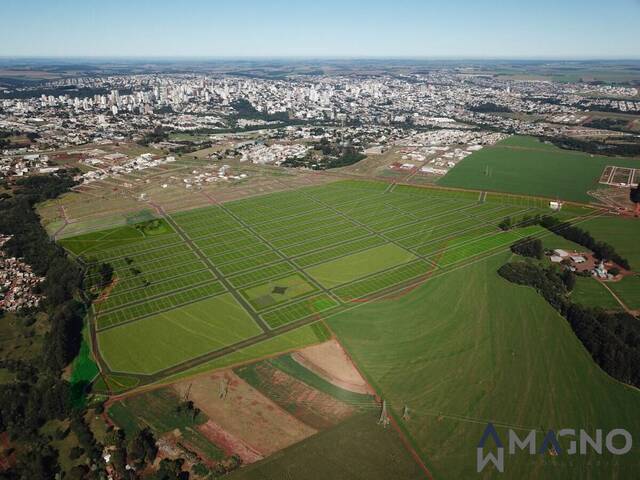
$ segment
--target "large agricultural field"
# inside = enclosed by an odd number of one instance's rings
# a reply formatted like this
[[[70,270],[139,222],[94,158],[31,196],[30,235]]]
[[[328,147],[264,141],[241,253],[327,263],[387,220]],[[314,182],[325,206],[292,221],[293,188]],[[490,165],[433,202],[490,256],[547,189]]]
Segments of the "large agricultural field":
[[[533,138],[515,136],[473,154],[463,160],[438,182],[442,186],[451,187],[470,188],[554,198],[587,203],[594,200],[587,192],[599,188],[599,179],[604,169],[609,165],[633,168],[639,164],[637,159],[597,156],[575,151],[565,150],[543,143]]]
[[[115,268],[115,280],[94,304],[94,337],[103,368],[111,374],[132,374],[145,384],[267,340],[328,315],[368,300],[371,296],[460,267],[483,256],[502,251],[519,238],[546,234],[540,227],[517,228],[503,233],[496,225],[507,216],[517,221],[525,217],[548,211],[542,201],[507,196],[422,189],[371,182],[345,181],[321,186],[270,194],[172,214],[138,223],[63,239],[60,243],[89,262],[107,262]],[[587,216],[595,213],[588,209],[567,210],[565,216]]]
[[[413,187],[377,182],[348,180],[274,193],[159,216],[136,223],[61,240],[65,248],[89,262],[109,262],[115,269],[115,279],[94,304],[91,326],[92,342],[101,371],[96,390],[125,396],[110,408],[113,419],[127,428],[154,412],[136,412],[136,399],[150,388],[159,388],[161,398],[194,398],[204,416],[188,428],[178,424],[187,445],[203,451],[202,434],[214,445],[205,456],[226,458],[239,450],[248,464],[230,478],[292,479],[310,467],[318,479],[349,471],[349,459],[357,458],[370,478],[426,478],[467,478],[475,469],[475,444],[488,420],[503,430],[510,427],[538,429],[580,425],[612,428],[620,424],[637,433],[640,429],[635,411],[639,394],[605,375],[588,355],[567,323],[531,289],[510,284],[497,276],[496,269],[510,258],[509,245],[525,237],[540,237],[548,249],[575,245],[535,225],[503,231],[497,225],[508,216],[516,223],[534,215],[551,213],[545,200],[515,195]],[[366,380],[366,389],[387,402],[395,426],[387,430],[374,423],[380,406],[358,393],[344,391],[338,379],[328,383],[320,370],[310,370],[302,352],[324,347],[338,340]],[[530,479],[568,467],[553,459],[533,459],[521,454],[509,459],[510,473]],[[576,471],[612,473],[612,478],[624,478],[635,467],[631,458],[606,457],[600,461],[577,459]],[[556,216],[586,226],[625,220],[603,216],[601,209],[567,204]],[[594,306],[619,310],[613,296],[593,279],[583,279],[574,292],[577,301],[588,298]],[[614,287],[626,298],[633,297],[638,277],[630,277]],[[229,381],[232,402],[222,402],[216,394],[222,381]],[[608,236],[607,241],[629,244],[627,236]],[[167,439],[169,426],[159,423],[157,433]],[[316,452],[324,452],[335,461],[324,463]],[[402,419],[403,407],[409,407],[411,415]],[[270,431],[279,442],[266,442]],[[354,441],[339,441],[345,435]]]
[[[579,425],[586,429],[602,428],[605,432],[621,424],[635,436],[640,435],[640,418],[637,413],[640,392],[612,379],[598,368],[564,319],[531,288],[511,284],[498,276],[495,270],[509,259],[510,254],[504,253],[436,278],[398,299],[373,302],[331,317],[328,323],[371,383],[399,419],[406,404],[412,412],[409,420],[400,423],[435,478],[473,478],[476,474],[475,448],[487,423],[492,422],[503,436],[508,428],[538,430],[539,440],[547,430]],[[640,466],[635,445],[635,454],[624,456],[562,456],[517,454],[505,458],[505,478],[632,478]],[[487,478],[501,478],[485,471]]]

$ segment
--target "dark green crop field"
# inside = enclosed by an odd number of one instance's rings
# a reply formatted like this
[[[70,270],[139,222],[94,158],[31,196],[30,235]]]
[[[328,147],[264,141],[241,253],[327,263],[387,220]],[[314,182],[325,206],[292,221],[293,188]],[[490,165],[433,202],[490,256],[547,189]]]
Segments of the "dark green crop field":
[[[512,137],[495,145],[476,152],[463,160],[438,182],[441,186],[477,189],[554,198],[587,203],[594,199],[586,192],[598,188],[599,179],[604,169],[608,165],[627,167],[637,167],[638,159],[598,156],[562,149],[542,143],[529,137]]]

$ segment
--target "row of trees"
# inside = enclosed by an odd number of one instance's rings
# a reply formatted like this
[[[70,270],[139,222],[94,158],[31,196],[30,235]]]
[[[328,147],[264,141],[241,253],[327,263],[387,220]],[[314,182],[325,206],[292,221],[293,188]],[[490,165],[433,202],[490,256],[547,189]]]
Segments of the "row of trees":
[[[514,283],[533,287],[561,314],[567,319],[574,332],[599,366],[612,377],[629,384],[640,386],[640,321],[626,313],[611,313],[598,309],[585,307],[571,302],[568,294],[575,283],[575,277],[569,270],[559,271],[554,266],[546,267],[530,262],[514,262],[503,265],[497,272],[504,278]]]
[[[548,141],[560,148],[565,149],[580,151],[592,154],[614,156],[636,156],[640,155],[640,142],[631,140],[625,136],[620,143],[614,143],[610,141],[605,142],[592,140],[579,139],[571,137],[541,137],[540,141]]]

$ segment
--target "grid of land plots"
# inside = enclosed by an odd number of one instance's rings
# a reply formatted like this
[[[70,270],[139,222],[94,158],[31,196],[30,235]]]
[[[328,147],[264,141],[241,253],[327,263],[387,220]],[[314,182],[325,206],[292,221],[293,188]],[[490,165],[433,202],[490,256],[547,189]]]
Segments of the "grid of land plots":
[[[115,268],[114,281],[94,303],[96,337],[103,360],[111,371],[151,376],[209,359],[218,352],[270,338],[305,324],[424,279],[502,251],[521,238],[543,234],[541,227],[531,226],[501,232],[497,225],[507,216],[516,222],[547,210],[543,201],[510,196],[428,189],[354,180],[269,194],[178,213],[154,221],[154,225],[130,225],[63,240],[65,247],[89,262],[107,262]]]

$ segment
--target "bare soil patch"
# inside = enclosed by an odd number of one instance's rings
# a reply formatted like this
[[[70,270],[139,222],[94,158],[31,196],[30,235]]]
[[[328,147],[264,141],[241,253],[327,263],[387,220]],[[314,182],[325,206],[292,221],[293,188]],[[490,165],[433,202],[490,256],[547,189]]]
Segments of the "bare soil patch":
[[[177,383],[173,387],[182,398],[189,389],[189,398],[218,426],[262,456],[267,456],[314,434],[316,430],[306,425],[284,411],[270,400],[230,371],[220,371],[194,380]],[[220,398],[221,383],[224,381],[228,382],[227,394],[224,398]]]
[[[212,420],[208,420],[205,424],[198,426],[198,430],[209,440],[224,451],[225,455],[229,456],[236,454],[242,459],[242,463],[246,465],[260,460],[264,457],[241,439],[234,436]]]
[[[327,342],[305,348],[293,354],[292,358],[303,366],[334,385],[343,389],[357,393],[366,394],[373,394],[372,390],[357,370],[347,355],[337,341],[334,339]]]

